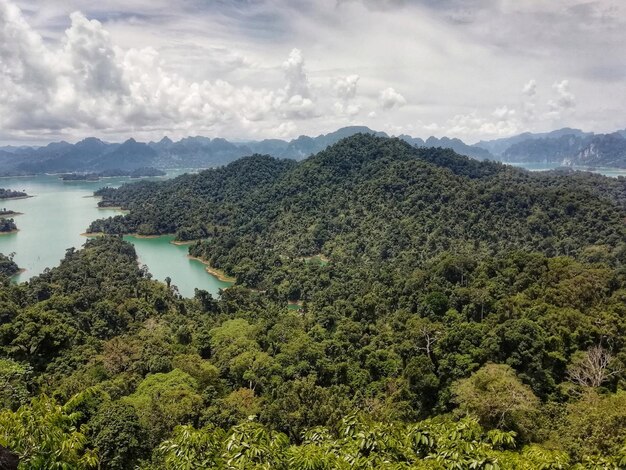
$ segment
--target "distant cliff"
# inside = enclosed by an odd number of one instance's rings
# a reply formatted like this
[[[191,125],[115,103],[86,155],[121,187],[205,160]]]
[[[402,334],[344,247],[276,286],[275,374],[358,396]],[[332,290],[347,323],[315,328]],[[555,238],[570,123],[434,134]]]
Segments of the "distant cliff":
[[[491,141],[482,141],[475,145],[491,151],[500,160],[505,162],[526,163],[553,163],[568,166],[626,168],[626,130],[607,134],[600,134],[586,133],[579,130],[567,128],[543,134],[535,134],[527,133],[508,138]]]

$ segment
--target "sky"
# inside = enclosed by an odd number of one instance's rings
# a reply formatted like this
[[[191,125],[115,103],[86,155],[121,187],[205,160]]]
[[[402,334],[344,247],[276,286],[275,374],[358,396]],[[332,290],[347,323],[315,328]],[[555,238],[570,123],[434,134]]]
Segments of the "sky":
[[[199,135],[239,140],[293,137],[326,133],[348,125],[363,125],[395,135],[459,137],[467,142],[504,137],[527,131],[540,132],[568,126],[601,133],[626,128],[626,2],[619,0],[157,0],[0,0],[0,144],[43,143],[62,139],[72,142],[91,135],[113,142],[132,137],[143,141]]]

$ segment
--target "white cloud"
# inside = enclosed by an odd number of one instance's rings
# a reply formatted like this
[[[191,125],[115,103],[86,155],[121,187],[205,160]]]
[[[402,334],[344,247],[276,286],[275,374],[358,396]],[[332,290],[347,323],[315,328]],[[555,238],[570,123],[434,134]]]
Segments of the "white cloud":
[[[334,84],[332,85],[337,97],[340,101],[335,102],[334,107],[335,113],[339,116],[344,116],[352,118],[359,114],[362,108],[360,104],[355,101],[357,93],[357,86],[361,76],[354,74],[335,79]]]
[[[537,81],[534,79],[530,79],[522,88],[523,101],[521,105],[521,115],[526,125],[534,123],[537,119],[537,105],[536,101],[537,97]]]
[[[502,106],[495,109],[492,114],[498,121],[504,121],[509,120],[515,117],[516,112],[514,109],[510,108],[507,106]]]
[[[284,89],[277,94],[277,98],[275,102],[276,108],[282,112],[283,117],[291,119],[307,119],[315,117],[319,115],[310,87],[309,81],[305,69],[305,63],[301,50],[293,48],[290,53],[289,57],[282,65],[287,83]]]
[[[535,79],[530,79],[524,86],[522,90],[523,94],[527,96],[532,97],[536,95],[537,91],[537,83]]]
[[[289,118],[304,119],[316,116],[317,112],[313,101],[298,94],[296,94],[284,101],[279,100],[278,102],[281,103],[280,108],[283,112],[285,116]]]
[[[360,77],[358,74],[353,74],[348,76],[337,79],[334,85],[334,88],[339,99],[350,100],[355,98],[357,91],[357,87]]]
[[[79,12],[73,12],[70,16],[72,26],[65,31],[66,39],[62,60],[69,68],[66,72],[73,74],[73,82],[80,89],[92,95],[112,93],[119,95],[125,95],[129,94],[129,89],[123,78],[123,69],[117,60],[115,51],[109,35],[98,21],[88,19]]]
[[[436,123],[431,123],[426,125],[425,126],[424,124],[423,129],[429,132],[436,132],[440,130],[442,128]]]
[[[304,59],[300,50],[293,48],[287,60],[283,63],[283,67],[287,81],[286,92],[288,97],[296,96],[307,97],[310,95],[309,84],[307,76],[304,69]]]
[[[389,110],[395,107],[401,107],[406,104],[406,100],[403,95],[398,92],[392,87],[388,87],[381,91],[379,97],[381,107],[385,110]]]
[[[442,127],[445,134],[456,135],[466,139],[474,135],[481,135],[491,138],[495,138],[514,134],[520,131],[520,125],[515,116],[516,111],[505,106],[494,109],[489,118],[479,115],[476,111],[466,114],[459,114],[448,120],[446,126]]]
[[[426,130],[431,130],[441,135],[453,135],[471,141],[473,137],[479,135],[483,138],[496,138],[515,134],[526,130],[528,124],[538,120],[551,119],[553,122],[572,112],[576,104],[575,96],[570,92],[568,79],[553,83],[552,92],[557,96],[549,100],[545,108],[540,108],[537,104],[537,83],[534,79],[528,81],[521,90],[523,99],[518,106],[506,105],[499,105],[489,113],[482,112],[477,109],[467,113],[457,114],[453,118],[446,120],[445,124],[433,123],[422,128]]]
[[[352,117],[357,115],[361,112],[361,108],[358,104],[354,104],[343,102],[336,102],[334,105],[334,109],[337,115],[342,116],[342,115]]]
[[[568,80],[561,80],[563,81],[553,83],[552,89],[556,94],[556,98],[548,101],[549,115],[553,117],[559,118],[566,113],[573,112],[576,105],[576,98],[570,90]]]
[[[274,90],[234,85],[222,79],[193,81],[166,70],[158,52],[152,48],[122,50],[114,45],[109,34],[99,21],[87,19],[82,13],[75,12],[70,15],[70,25],[57,45],[46,46],[39,35],[27,24],[18,8],[4,0],[0,0],[0,127],[18,132],[57,129],[83,129],[90,133],[117,131],[148,132],[161,128],[207,130],[221,126],[231,126],[237,129],[254,129],[254,122],[270,120],[277,121],[287,118],[305,119],[315,117],[317,113],[304,68],[304,60],[300,51],[294,48],[284,63],[285,86]],[[280,134],[292,130],[292,126],[278,126]]]
[[[275,129],[273,133],[276,137],[287,138],[292,136],[297,132],[297,127],[292,121],[288,121],[282,123]]]
[[[52,120],[43,105],[53,97],[50,88],[56,86],[56,75],[58,67],[58,63],[54,56],[49,54],[43,43],[42,38],[31,30],[23,18],[19,9],[10,3],[0,2],[0,127],[10,128],[28,126],[30,121],[50,127],[56,127],[63,126],[62,122]],[[31,119],[25,119],[25,113],[31,113]]]
[[[531,100],[525,101],[522,105],[522,113],[525,123],[532,123],[535,121],[537,114],[537,106],[535,102]]]

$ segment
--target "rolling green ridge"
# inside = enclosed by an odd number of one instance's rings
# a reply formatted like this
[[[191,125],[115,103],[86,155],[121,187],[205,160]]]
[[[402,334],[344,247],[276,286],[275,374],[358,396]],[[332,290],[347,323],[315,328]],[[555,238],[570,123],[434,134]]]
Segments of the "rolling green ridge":
[[[244,159],[223,168],[180,177],[169,182],[128,185],[116,190],[103,189],[97,193],[103,197],[102,206],[122,206],[131,210],[131,214],[93,222],[89,230],[94,232],[155,234],[175,232],[180,240],[203,238],[208,239],[192,247],[190,252],[235,275],[246,285],[268,289],[275,281],[263,282],[265,277],[290,259],[322,253],[339,263],[361,263],[408,272],[445,251],[481,253],[486,256],[513,249],[541,252],[549,256],[578,254],[593,245],[603,245],[611,252],[621,249],[626,233],[623,220],[626,203],[626,186],[622,179],[613,180],[590,174],[561,175],[557,173],[535,174],[496,163],[475,161],[442,149],[416,149],[398,140],[361,135],[343,141],[299,164],[260,156]],[[247,259],[253,263],[254,277],[244,272]]]

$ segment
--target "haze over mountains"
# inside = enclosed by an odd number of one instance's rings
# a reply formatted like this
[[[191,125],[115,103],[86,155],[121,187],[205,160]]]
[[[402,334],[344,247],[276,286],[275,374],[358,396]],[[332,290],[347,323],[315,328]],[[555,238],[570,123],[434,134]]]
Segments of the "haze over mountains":
[[[188,137],[175,142],[166,137],[157,142],[142,143],[131,138],[122,143],[107,143],[92,136],[73,145],[64,141],[55,142],[43,147],[0,147],[0,175],[7,175],[118,170],[131,170],[150,167],[159,168],[204,168],[224,165],[241,157],[253,154],[268,154],[275,157],[301,160],[326,148],[344,138],[359,133],[388,136],[385,132],[378,132],[364,126],[352,126],[314,137],[304,135],[292,140],[268,139],[260,141],[232,142],[222,138]],[[525,133],[507,138],[479,142],[473,145],[468,145],[459,139],[446,137],[438,138],[430,136],[427,140],[402,134],[398,137],[416,147],[436,147],[449,148],[460,154],[481,160],[495,160],[514,163],[544,163],[570,166],[626,168],[626,129],[609,134],[597,134],[569,128],[565,128],[546,133]]]

